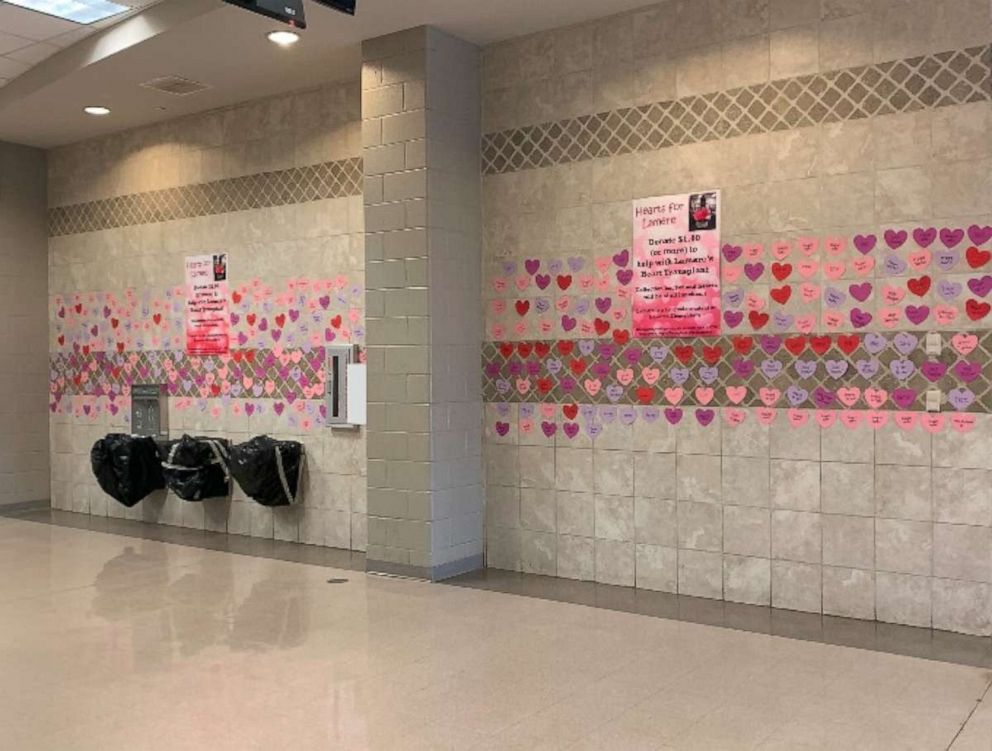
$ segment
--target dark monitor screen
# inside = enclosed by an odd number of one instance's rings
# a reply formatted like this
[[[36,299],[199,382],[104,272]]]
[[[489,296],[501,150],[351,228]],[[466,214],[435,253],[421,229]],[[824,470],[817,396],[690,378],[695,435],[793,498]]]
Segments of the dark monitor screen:
[[[229,4],[241,7],[264,16],[286,23],[297,28],[306,29],[305,15],[302,0],[224,0]]]
[[[355,15],[356,10],[357,0],[316,0],[318,3],[350,15]]]

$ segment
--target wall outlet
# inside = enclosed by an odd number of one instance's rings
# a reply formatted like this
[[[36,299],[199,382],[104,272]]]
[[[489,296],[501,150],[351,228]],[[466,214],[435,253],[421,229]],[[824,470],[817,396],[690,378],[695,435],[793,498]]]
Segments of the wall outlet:
[[[926,391],[925,397],[925,405],[927,413],[936,413],[941,411],[941,399],[942,395],[940,390],[933,389]]]
[[[942,335],[938,332],[931,332],[927,334],[925,342],[926,354],[931,355],[939,355],[942,350]]]

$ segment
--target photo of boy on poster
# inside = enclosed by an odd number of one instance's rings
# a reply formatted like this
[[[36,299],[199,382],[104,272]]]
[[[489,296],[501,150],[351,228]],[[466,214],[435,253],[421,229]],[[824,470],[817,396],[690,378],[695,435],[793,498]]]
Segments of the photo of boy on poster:
[[[717,195],[713,192],[702,193],[690,195],[689,208],[689,232],[694,232],[706,230],[713,230],[717,228]]]

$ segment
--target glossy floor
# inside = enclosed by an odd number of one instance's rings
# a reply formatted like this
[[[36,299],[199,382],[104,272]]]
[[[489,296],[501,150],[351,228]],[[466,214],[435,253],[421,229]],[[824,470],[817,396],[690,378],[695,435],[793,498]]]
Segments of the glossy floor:
[[[0,746],[12,749],[410,749],[665,748],[686,749],[992,749],[992,674],[985,669],[482,590],[372,577],[352,571],[0,518]]]

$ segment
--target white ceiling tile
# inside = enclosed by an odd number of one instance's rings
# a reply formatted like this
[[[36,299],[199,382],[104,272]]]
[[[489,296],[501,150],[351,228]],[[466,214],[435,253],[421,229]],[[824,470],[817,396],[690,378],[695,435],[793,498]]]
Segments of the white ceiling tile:
[[[34,65],[46,59],[61,49],[59,47],[46,43],[36,43],[31,45],[7,54],[6,57],[21,62],[31,65]]]
[[[0,26],[5,32],[37,41],[42,41],[74,29],[80,25],[33,11],[14,6],[4,2],[0,2]]]
[[[0,56],[14,50],[19,49],[32,44],[32,40],[10,34],[0,30]]]
[[[10,78],[14,78],[27,70],[32,66],[6,57],[0,56],[0,76]]]
[[[96,30],[89,26],[80,26],[66,33],[45,40],[46,43],[65,48],[93,34]]]

